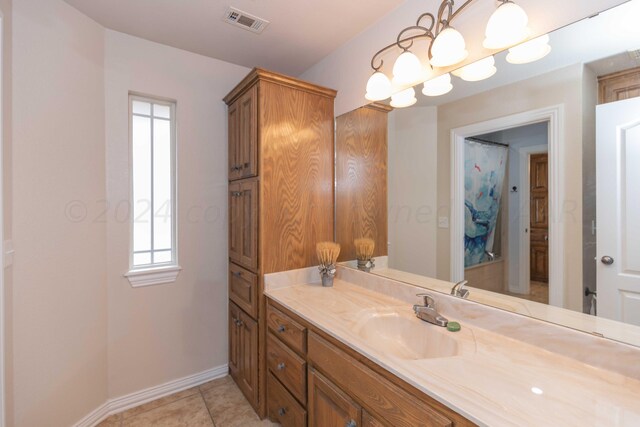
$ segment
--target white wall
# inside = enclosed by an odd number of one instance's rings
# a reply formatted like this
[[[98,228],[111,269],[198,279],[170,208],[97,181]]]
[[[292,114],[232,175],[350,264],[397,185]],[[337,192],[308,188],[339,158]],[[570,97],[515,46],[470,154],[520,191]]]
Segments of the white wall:
[[[227,266],[228,262],[227,191],[227,153],[226,106],[221,99],[250,71],[246,68],[107,30],[105,65],[106,125],[108,201],[112,209],[108,214],[109,396],[116,397],[227,363]],[[114,208],[129,200],[128,96],[129,90],[177,100],[178,236],[179,262],[183,269],[175,283],[133,289],[122,275],[128,271],[129,225]]]
[[[437,179],[437,107],[415,107],[406,109],[398,109],[389,113],[388,176],[388,232],[389,246],[388,251],[390,268],[431,277],[436,276],[437,188],[435,184]]]
[[[364,98],[366,82],[371,74],[370,61],[377,50],[395,41],[398,33],[401,29],[414,24],[420,14],[426,12],[436,13],[441,0],[408,0],[392,12],[346,43],[302,74],[300,78],[338,90],[335,108],[336,117],[368,103]],[[540,35],[608,8],[625,2],[625,0],[600,0],[596,1],[568,0],[561,2],[553,0],[518,0],[518,4],[525,9],[530,19],[530,26],[534,35]],[[456,18],[454,25],[465,37],[470,55],[466,62],[472,62],[491,53],[481,47],[487,20],[495,8],[497,2],[490,0],[481,0],[474,3]],[[385,71],[390,69],[398,53],[386,57]]]
[[[97,219],[105,196],[104,103],[103,69],[104,29],[62,1],[22,0],[13,2],[13,151],[12,156],[13,182],[13,237],[16,253],[13,269],[12,370],[14,422],[16,426],[70,426],[107,399],[107,350],[106,225]]]

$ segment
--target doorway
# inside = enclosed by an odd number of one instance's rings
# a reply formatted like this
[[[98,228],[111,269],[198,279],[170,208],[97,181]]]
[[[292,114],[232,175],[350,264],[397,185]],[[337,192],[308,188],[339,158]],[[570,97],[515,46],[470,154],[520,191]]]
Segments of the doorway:
[[[465,279],[473,287],[518,297],[546,304],[549,300],[548,191],[548,121],[510,128],[466,138],[465,143],[465,243]]]
[[[546,143],[534,142],[509,148],[508,167],[518,169],[519,178],[507,180],[502,190],[504,218],[501,223],[506,225],[494,228],[494,240],[496,230],[502,231],[500,256],[493,251],[494,261],[498,258],[502,259],[502,278],[501,293],[538,300],[562,307],[564,303],[564,267],[562,263],[564,248],[562,222],[552,220],[560,217],[559,212],[564,191],[561,167],[563,163],[563,151],[561,147],[562,107],[558,106],[513,115],[459,128],[452,129],[452,169],[451,254],[451,281],[468,280],[469,270],[465,268],[465,213],[468,209],[465,204],[465,140],[471,137],[495,138],[498,133],[507,134],[513,129],[534,125],[545,127]],[[531,191],[531,156],[544,153],[547,157],[547,163],[538,162],[537,183],[547,187],[546,196],[539,197],[540,189],[536,188],[534,207],[537,211],[532,215]],[[532,287],[531,274],[532,256],[536,265],[541,263],[547,282],[535,280]],[[530,219],[534,215],[536,222],[536,235],[532,237]],[[490,276],[496,277],[501,268],[494,266]],[[532,254],[532,240],[536,251]],[[476,286],[470,279],[470,286]],[[541,183],[543,174],[546,179]],[[544,224],[546,228],[539,228]]]

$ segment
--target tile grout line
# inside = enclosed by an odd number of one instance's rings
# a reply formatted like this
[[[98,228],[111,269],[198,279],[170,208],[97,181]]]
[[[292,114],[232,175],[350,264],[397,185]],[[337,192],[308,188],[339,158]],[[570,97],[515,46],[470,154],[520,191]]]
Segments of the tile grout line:
[[[216,424],[208,404],[204,396],[202,389],[198,386],[198,390],[200,393],[200,395],[204,403],[211,420],[214,427],[216,427]]]

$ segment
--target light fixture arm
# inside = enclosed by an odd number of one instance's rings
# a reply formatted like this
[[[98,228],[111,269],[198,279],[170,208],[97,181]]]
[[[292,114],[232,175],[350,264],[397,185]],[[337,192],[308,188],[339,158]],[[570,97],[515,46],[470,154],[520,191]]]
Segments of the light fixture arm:
[[[431,39],[431,44],[441,31],[448,27],[453,19],[464,9],[475,0],[468,0],[454,11],[454,0],[443,0],[438,11],[437,18],[431,13],[424,13],[419,16],[415,25],[407,27],[400,31],[395,42],[386,46],[375,53],[371,60],[371,68],[376,72],[380,70],[384,64],[384,60],[378,58],[383,54],[396,46],[403,51],[406,51],[412,47],[415,40],[425,38]],[[413,31],[419,31],[419,33],[404,37],[406,33]],[[430,22],[422,23],[425,18],[429,18]],[[429,55],[431,58],[431,46],[429,46]],[[498,0],[504,3],[511,0]]]

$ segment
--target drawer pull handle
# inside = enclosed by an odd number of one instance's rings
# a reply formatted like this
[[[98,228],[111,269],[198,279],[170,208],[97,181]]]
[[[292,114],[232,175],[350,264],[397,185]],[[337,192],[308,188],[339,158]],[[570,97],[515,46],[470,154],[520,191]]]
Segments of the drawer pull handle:
[[[284,362],[282,362],[277,365],[276,369],[280,371],[284,370],[285,368],[286,367]]]
[[[345,425],[345,427],[357,427],[357,425],[356,421],[352,419],[353,420],[348,421]]]
[[[279,325],[277,329],[278,332],[281,333],[285,332],[286,329],[284,325]]]
[[[236,192],[232,192],[232,196],[237,197],[238,197],[242,196],[242,192],[240,192],[234,191]]]
[[[235,275],[233,276],[240,277],[242,276],[242,272],[239,271],[237,272],[232,273]]]
[[[278,414],[279,416],[283,416],[285,415],[287,411],[286,412],[286,408],[279,408],[278,410]]]

